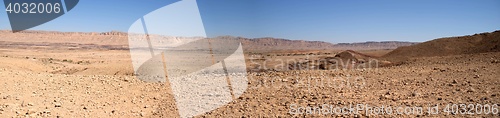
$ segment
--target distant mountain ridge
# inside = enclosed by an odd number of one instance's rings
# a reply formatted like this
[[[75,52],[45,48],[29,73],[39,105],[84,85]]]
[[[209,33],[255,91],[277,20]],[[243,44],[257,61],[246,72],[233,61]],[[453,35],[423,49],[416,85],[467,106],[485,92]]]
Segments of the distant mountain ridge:
[[[402,46],[409,46],[414,45],[419,43],[417,42],[411,42],[393,41],[383,41],[379,42],[371,41],[367,41],[369,42],[351,43],[339,43],[335,45],[336,50],[337,49],[348,50],[357,50],[361,49],[366,50],[387,49],[395,49]]]
[[[417,42],[409,42],[391,41],[375,42],[373,41],[357,43],[343,43],[333,44],[328,42],[318,41],[291,40],[287,39],[275,38],[268,37],[262,38],[245,38],[241,37],[223,36],[217,37],[218,38],[225,39],[240,40],[245,47],[246,50],[255,51],[278,50],[365,50],[388,49],[396,49],[397,47],[406,46],[417,44]]]
[[[293,40],[269,37],[259,38],[249,38],[229,36],[219,36],[214,38],[233,40],[239,40],[241,41],[245,51],[261,51],[284,50],[362,50],[385,49],[394,49],[401,46],[407,46],[417,44],[413,42],[406,42],[390,41],[378,42],[348,43],[333,44],[328,42],[318,41]],[[0,41],[32,43],[38,42],[39,43],[65,43],[82,44],[107,45],[128,46],[128,34],[123,32],[114,31],[108,32],[69,32],[47,31],[39,31],[31,30],[14,33],[8,30],[0,30],[1,38],[0,36]],[[200,38],[198,37],[175,37],[169,36],[151,35],[151,37],[158,38],[165,41],[160,43],[171,44],[178,44],[187,41],[193,41],[189,39]]]

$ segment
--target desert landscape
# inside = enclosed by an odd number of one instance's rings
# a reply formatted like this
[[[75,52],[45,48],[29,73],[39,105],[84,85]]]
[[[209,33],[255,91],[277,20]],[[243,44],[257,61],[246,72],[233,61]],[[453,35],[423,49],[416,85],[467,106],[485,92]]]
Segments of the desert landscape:
[[[434,39],[426,42],[370,42],[333,44],[328,42],[293,40],[270,38],[259,38],[253,39],[240,37],[226,36],[214,37],[218,39],[240,41],[243,47],[248,78],[248,89],[240,96],[222,107],[194,117],[500,117],[499,113],[466,114],[474,107],[452,112],[444,112],[448,105],[459,104],[490,105],[490,109],[500,104],[500,31],[463,36]],[[115,32],[92,33],[76,32],[26,31],[15,33],[3,29],[0,33],[0,90],[0,116],[5,117],[179,117],[171,87],[167,82],[144,82],[136,77],[132,63],[127,33]],[[410,113],[397,114],[364,109],[357,113],[346,113],[318,112],[323,105],[334,107],[348,107],[360,105],[376,107],[386,106],[416,108],[439,108],[439,113],[433,114],[412,109]],[[156,36],[166,38],[164,43],[175,44],[182,42],[187,37]]]

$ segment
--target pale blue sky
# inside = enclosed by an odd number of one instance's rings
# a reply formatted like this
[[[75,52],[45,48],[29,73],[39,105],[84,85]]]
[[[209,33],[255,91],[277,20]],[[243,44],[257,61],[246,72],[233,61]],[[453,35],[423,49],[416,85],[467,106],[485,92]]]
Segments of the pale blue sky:
[[[484,32],[489,32],[500,29],[500,0],[405,0],[345,0],[341,1],[333,0],[198,0],[198,6],[207,36],[230,35],[252,38],[263,37],[273,37],[290,39],[313,40],[325,41],[334,43],[376,41],[415,41],[420,42],[442,37],[467,35]],[[87,32],[102,32],[116,30],[126,32],[132,23],[146,14],[171,3],[177,0],[158,0],[154,1],[134,0],[81,0],[79,4],[68,13],[54,20],[31,29],[34,30],[76,31]],[[0,12],[0,29],[11,29],[5,12]]]

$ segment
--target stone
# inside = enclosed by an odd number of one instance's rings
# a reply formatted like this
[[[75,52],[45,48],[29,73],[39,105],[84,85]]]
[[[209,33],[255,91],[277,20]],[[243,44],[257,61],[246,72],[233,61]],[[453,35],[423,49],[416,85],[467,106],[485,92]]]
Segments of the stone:
[[[54,106],[57,107],[62,107],[62,104],[60,103],[54,103]]]
[[[480,76],[476,74],[476,76],[475,74],[473,78],[479,78]]]
[[[468,89],[467,92],[475,92],[476,90],[475,89],[471,87],[471,88]]]
[[[412,92],[411,96],[412,95],[414,97],[418,97],[419,95],[419,93],[417,92]]]
[[[459,82],[457,80],[453,80],[452,82],[453,84],[457,84]]]

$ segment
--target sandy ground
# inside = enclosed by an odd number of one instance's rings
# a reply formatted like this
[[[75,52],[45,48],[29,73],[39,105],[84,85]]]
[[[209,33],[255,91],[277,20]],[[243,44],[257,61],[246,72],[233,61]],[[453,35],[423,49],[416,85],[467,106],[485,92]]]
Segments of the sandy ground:
[[[418,116],[431,117],[500,117],[500,114],[481,114],[477,115],[449,114],[442,110],[449,104],[464,104],[499,105],[500,101],[500,52],[438,57],[415,58],[399,66],[365,69],[306,70],[277,72],[272,71],[264,72],[248,72],[249,88],[242,96],[222,107],[196,117],[289,117],[293,116],[302,117],[322,116],[327,117],[345,116],[350,117],[414,117]],[[146,83],[139,80],[134,76],[128,50],[84,49],[48,48],[44,47],[34,48],[24,48],[2,47],[0,53],[0,116],[11,117],[23,116],[47,117],[179,117],[170,87],[164,83]],[[324,104],[337,107],[344,107],[361,104],[372,106],[417,107],[427,108],[439,106],[440,112],[436,114],[429,114],[425,111],[421,114],[379,114],[362,111],[358,114],[323,114],[316,112],[308,114],[306,110],[298,108],[320,107]],[[368,51],[373,54],[382,55],[385,50],[380,52]],[[270,56],[263,56],[264,60],[274,58]],[[293,59],[303,59],[300,54]],[[293,58],[284,56],[278,58]]]

